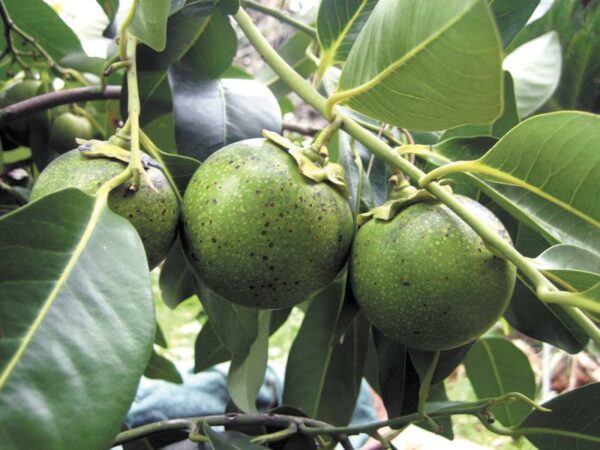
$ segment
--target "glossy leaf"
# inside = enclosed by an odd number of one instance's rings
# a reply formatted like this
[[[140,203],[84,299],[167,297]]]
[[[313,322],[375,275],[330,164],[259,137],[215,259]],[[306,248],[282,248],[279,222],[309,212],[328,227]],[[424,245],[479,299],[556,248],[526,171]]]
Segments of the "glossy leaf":
[[[494,14],[500,33],[504,49],[513,39],[525,25],[540,2],[540,0],[489,0],[491,8]]]
[[[144,376],[153,379],[159,379],[173,383],[177,383],[179,384],[183,382],[182,378],[174,364],[168,359],[155,351],[152,351],[149,361],[144,373]]]
[[[132,21],[127,31],[140,41],[157,51],[161,51],[165,48],[166,42],[167,21],[170,11],[171,3],[163,0],[141,0],[138,4]]]
[[[268,448],[251,442],[250,437],[242,433],[234,431],[215,432],[210,426],[204,422],[203,427],[204,434],[207,436],[211,445],[214,450],[268,450]]]
[[[591,288],[600,282],[600,256],[586,249],[581,248],[569,245],[558,245],[550,248],[534,259],[534,264],[541,270],[547,273],[559,284],[568,290],[584,291]]]
[[[418,130],[438,130],[469,123],[491,123],[500,115],[502,108],[501,46],[492,15],[485,0],[445,1],[442,9],[436,1],[380,0],[375,8],[353,47],[344,66],[337,91],[331,101],[346,103],[356,111],[386,123]]]
[[[536,297],[534,290],[521,279],[517,279],[513,296],[504,316],[511,326],[530,337],[562,349],[574,355],[584,349],[590,339],[587,335],[558,305],[545,304]]]
[[[536,391],[535,377],[527,356],[511,342],[502,338],[480,338],[473,346],[467,355],[464,362],[469,380],[475,392],[480,399],[499,397],[512,392],[518,392],[532,399],[534,398]],[[504,426],[514,426],[520,423],[531,410],[530,406],[521,402],[513,402],[491,407],[491,412]]]
[[[194,372],[200,372],[216,364],[227,361],[231,358],[231,354],[221,342],[215,332],[211,322],[208,319],[204,324],[196,339],[195,346],[195,361]]]
[[[232,400],[239,409],[247,413],[253,413],[257,412],[256,405],[256,398],[263,383],[266,371],[268,358],[268,341],[270,325],[271,311],[259,311],[257,324],[258,330],[256,337],[245,354],[234,353],[232,357],[227,379],[227,386]]]
[[[552,95],[556,89],[560,79],[562,60],[561,48],[558,36],[555,32],[550,32],[519,47],[506,57],[503,65],[504,69],[510,72],[514,80],[517,109],[521,117],[526,117],[541,107]]]
[[[344,61],[348,55],[353,44],[376,4],[379,0],[353,0],[342,2],[334,0],[323,0],[320,4],[318,13],[317,24],[317,33],[322,52],[320,57],[322,66],[327,67]]]
[[[248,353],[253,342],[255,341],[258,334],[258,311],[232,303],[224,299],[205,286],[196,279],[196,290],[206,313],[213,325],[213,328],[219,339],[228,350],[232,353],[244,355]]]
[[[182,63],[176,63],[169,68],[169,81],[173,94],[173,108],[175,116],[176,136],[179,152],[203,161],[211,154],[225,145],[245,139],[261,137],[263,129],[280,132],[282,126],[280,109],[276,99],[268,89],[260,83],[252,80],[230,79],[214,80],[208,79]]]
[[[316,63],[307,56],[306,51],[312,41],[311,37],[302,31],[298,31],[291,36],[285,43],[280,46],[277,50],[281,57],[302,76],[306,78],[316,70]],[[256,72],[256,79],[264,84],[271,89],[275,96],[280,97],[288,94],[291,90],[287,84],[283,82],[275,72],[266,63]]]
[[[3,447],[56,449],[73,448],[108,448],[123,422],[152,349],[155,322],[147,263],[141,241],[131,224],[91,197],[72,188],[42,198],[0,220],[0,330],[0,434]]]
[[[163,300],[167,306],[173,309],[180,303],[195,294],[194,279],[191,269],[188,264],[184,254],[180,239],[177,239],[166,258],[161,270],[159,280],[159,284]]]
[[[363,372],[368,333],[368,325],[363,315],[357,316],[347,330],[341,343],[332,341],[335,334],[335,325],[338,319],[345,296],[346,276],[342,275],[316,296],[308,310],[288,356],[283,396],[283,403],[297,407],[311,417],[321,419],[334,424],[347,424],[351,417],[358,393]]]
[[[565,449],[596,450],[600,444],[600,417],[598,413],[598,403],[600,399],[600,383],[596,382],[558,396],[542,405],[552,411],[546,412],[533,411],[523,422],[519,428],[524,429],[535,429],[539,431],[548,430],[547,434],[542,432],[534,434],[526,434],[527,439],[539,448],[546,450],[561,450]],[[570,433],[562,436],[561,432]]]

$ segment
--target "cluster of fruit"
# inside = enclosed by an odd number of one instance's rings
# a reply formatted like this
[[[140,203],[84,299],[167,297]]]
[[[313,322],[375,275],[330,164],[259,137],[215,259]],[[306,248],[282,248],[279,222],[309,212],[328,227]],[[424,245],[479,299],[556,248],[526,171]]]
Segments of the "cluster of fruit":
[[[493,254],[473,230],[445,206],[432,198],[404,208],[390,221],[371,219],[355,233],[354,221],[347,199],[329,183],[312,181],[301,174],[294,158],[276,144],[264,139],[253,139],[229,145],[216,152],[200,166],[187,187],[181,209],[185,250],[189,261],[200,280],[227,300],[251,307],[275,309],[290,307],[309,298],[329,283],[349,261],[351,286],[356,299],[372,323],[388,336],[410,347],[426,350],[445,350],[468,343],[484,333],[503,314],[511,295],[515,280],[515,267]],[[157,190],[150,189],[144,180],[135,194],[123,185],[109,194],[109,206],[130,221],[137,230],[145,246],[150,267],[156,266],[166,255],[175,238],[180,212],[176,196],[160,169],[150,167],[148,173]],[[107,158],[88,158],[76,149],[61,155],[42,172],[32,192],[32,200],[67,187],[76,187],[90,194],[125,167],[122,162]],[[460,201],[508,241],[508,234],[497,218],[479,203],[461,196]]]

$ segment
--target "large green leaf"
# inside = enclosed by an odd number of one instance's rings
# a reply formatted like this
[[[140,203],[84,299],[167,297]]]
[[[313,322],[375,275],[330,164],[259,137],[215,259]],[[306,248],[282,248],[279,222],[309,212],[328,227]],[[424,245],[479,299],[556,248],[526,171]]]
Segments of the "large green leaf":
[[[283,59],[303,77],[307,77],[316,70],[316,65],[314,61],[306,55],[307,49],[312,41],[311,37],[302,31],[299,31],[294,34],[283,44],[276,50]],[[281,80],[277,74],[273,71],[269,65],[265,63],[256,73],[256,79],[264,83],[278,98],[287,94],[291,91],[289,86]]]
[[[323,0],[319,7],[317,22],[317,32],[319,43],[321,47],[320,65],[324,68],[344,61],[348,55],[353,44],[376,4],[379,0],[353,0],[341,2],[334,0]]]
[[[353,47],[344,66],[337,91],[330,100],[336,103],[346,103],[355,110],[386,123],[418,130],[438,130],[469,123],[491,123],[502,113],[502,100],[501,46],[494,21],[486,0],[446,0],[442,9],[437,1],[381,0],[376,6]]]
[[[154,337],[154,314],[147,262],[140,238],[128,222],[108,209],[105,204],[77,190],[69,189],[42,198],[0,220],[0,393],[0,441],[5,449],[41,448],[48,449],[83,448],[108,448],[121,426],[149,357]]]
[[[260,311],[258,314],[258,332],[256,337],[250,346],[247,353],[243,354],[234,353],[232,357],[227,379],[228,390],[232,400],[239,409],[247,413],[257,412],[256,407],[256,398],[264,379],[266,371],[268,358],[268,341],[271,315],[271,311]]]
[[[547,250],[534,259],[535,265],[544,272],[565,289],[575,291],[583,291],[591,288],[600,282],[600,255],[585,249],[569,245],[556,245]]]
[[[232,79],[224,79],[218,80],[210,79],[183,63],[176,63],[169,67],[169,81],[173,95],[173,103],[178,151],[182,154],[203,160],[225,145],[245,139],[262,137],[262,131],[266,129],[280,133],[282,125],[280,108],[275,97],[264,85],[254,80]]]
[[[561,48],[558,36],[555,32],[550,32],[519,47],[506,57],[503,65],[504,69],[510,72],[514,80],[517,109],[521,117],[526,117],[541,107],[552,95],[558,86],[561,73],[562,57]]]
[[[540,0],[489,0],[490,5],[495,17],[500,33],[504,49],[512,40],[525,25],[540,2]]]
[[[600,416],[598,412],[598,405],[600,401],[600,383],[593,383],[559,396],[541,405],[551,410],[551,412],[533,411],[523,422],[519,428],[533,430],[537,432],[525,435],[538,449],[551,450],[575,449],[582,450],[597,450],[600,446]]]
[[[345,425],[350,420],[358,394],[364,366],[368,334],[368,325],[363,315],[359,314],[347,329],[341,342],[334,340],[336,324],[342,308],[346,287],[346,276],[345,272],[316,296],[308,310],[301,327],[289,353],[286,369],[283,399],[283,403],[297,407],[311,417],[318,418],[334,424]]]
[[[518,392],[533,399],[536,392],[535,376],[526,355],[507,339],[492,337],[490,338],[482,338],[475,343],[467,355],[464,362],[469,380],[475,392],[480,399],[499,397],[512,392]],[[521,402],[513,402],[491,407],[491,411],[504,426],[516,426],[531,410],[530,406]]]
[[[132,22],[127,31],[140,41],[157,51],[161,51],[165,48],[166,40],[167,20],[170,12],[171,6],[170,2],[162,0],[140,0],[137,7]]]

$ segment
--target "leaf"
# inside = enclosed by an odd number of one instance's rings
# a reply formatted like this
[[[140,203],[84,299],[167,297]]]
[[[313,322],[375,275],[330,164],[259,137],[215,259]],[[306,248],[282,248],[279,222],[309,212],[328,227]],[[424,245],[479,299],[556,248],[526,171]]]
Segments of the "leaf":
[[[200,165],[198,160],[186,156],[173,154],[160,151],[160,157],[159,159],[164,171],[168,171],[171,175],[181,194],[183,195],[188,184],[194,174]]]
[[[167,349],[168,345],[166,338],[159,324],[157,323],[156,323],[154,343],[155,344],[161,347]]]
[[[197,373],[207,369],[216,364],[227,361],[231,358],[231,354],[221,342],[215,332],[211,322],[206,321],[196,339],[195,346],[195,361],[194,372]]]
[[[560,79],[562,59],[561,46],[556,32],[551,32],[523,45],[515,50],[505,58],[503,68],[511,73],[514,81],[517,107],[520,117],[527,117],[541,107],[552,95],[556,89]]]
[[[286,367],[283,397],[283,403],[294,406],[305,412],[309,417],[318,418],[332,424],[345,425],[350,420],[358,394],[364,366],[368,334],[368,325],[363,314],[358,315],[348,329],[341,343],[332,344],[332,339],[335,334],[335,325],[338,319],[345,296],[346,282],[346,271],[315,297],[310,306],[290,351]]]
[[[227,385],[232,400],[238,408],[247,413],[256,413],[256,398],[263,383],[267,367],[268,353],[268,341],[271,315],[271,311],[260,311],[258,314],[258,333],[255,339],[250,346],[248,353],[244,354],[235,353],[233,354],[227,378]]]
[[[542,405],[552,411],[549,412],[532,411],[517,430],[536,429],[538,433],[526,434],[527,439],[540,449],[549,450],[561,450],[566,449],[591,450],[597,449],[600,442],[600,417],[598,413],[598,403],[600,399],[600,383],[596,382],[558,396]],[[564,431],[565,435],[561,435]]]
[[[525,25],[540,2],[540,0],[489,0],[490,5],[500,32],[503,46],[505,49],[508,45]]]
[[[589,340],[588,335],[559,306],[544,303],[538,300],[533,289],[526,284],[518,277],[511,302],[505,312],[504,316],[511,326],[530,337],[550,344],[572,354],[576,354],[585,348]]]
[[[532,399],[534,398],[536,391],[535,376],[526,355],[507,339],[492,337],[479,339],[473,346],[467,355],[464,362],[469,380],[479,399],[498,397],[505,395],[511,392],[518,392]],[[520,423],[531,410],[530,406],[522,402],[512,402],[494,406],[490,408],[495,417],[505,426],[514,426]]]
[[[320,57],[322,70],[332,65],[345,61],[357,37],[376,4],[379,0],[353,0],[342,2],[334,0],[323,0],[319,7],[317,21],[317,35],[322,52]]]
[[[216,78],[220,76],[231,64],[236,53],[237,47],[237,36],[228,18],[219,13],[217,13],[212,16],[205,30],[198,41],[185,55],[181,60],[194,69],[203,72],[207,77]]]
[[[586,249],[568,245],[557,245],[548,249],[533,260],[534,264],[565,289],[571,291],[583,291],[591,288],[600,282],[600,255],[592,252]]]
[[[333,103],[346,103],[358,112],[386,123],[418,130],[438,130],[469,123],[492,123],[502,111],[501,47],[493,19],[486,0],[453,0],[444,2],[444,9],[436,2],[416,2],[408,0],[380,0],[353,46],[342,72],[337,92],[329,100]]]
[[[33,38],[40,43],[53,59],[58,60],[70,54],[85,54],[79,40],[73,31],[69,28],[52,8],[52,7],[42,0],[7,0],[3,2],[7,9],[9,16],[16,25]],[[30,46],[24,47],[19,45],[18,49],[28,51],[32,50]]]
[[[72,448],[108,448],[123,422],[152,349],[155,323],[147,262],[141,241],[131,224],[108,209],[104,203],[72,188],[46,196],[0,219],[0,383],[0,433],[4,447],[57,449]]]
[[[282,124],[280,110],[276,99],[264,85],[253,80],[232,79],[212,80],[204,77],[183,63],[176,63],[169,68],[169,81],[172,91],[178,149],[180,153],[202,160],[225,145],[245,139],[261,137],[264,129],[280,133]]]
[[[224,299],[195,279],[196,283],[196,290],[206,313],[213,325],[213,329],[222,343],[230,352],[243,355],[248,353],[252,344],[256,339],[258,335],[258,310],[234,304]]]
[[[576,112],[559,112],[535,116],[523,122],[509,132],[482,157],[474,161],[459,163],[449,170],[439,169],[446,173],[459,172],[472,172],[487,180],[507,183],[494,185],[492,190],[483,191],[521,221],[530,218],[525,223],[538,231],[542,228],[559,242],[568,243],[592,249],[600,254],[600,235],[597,231],[600,224],[600,204],[594,200],[598,180],[600,176],[600,117],[586,113]]]
[[[156,146],[166,152],[171,154],[176,152],[175,131],[174,120],[172,112],[168,112],[168,113],[156,118],[149,122],[145,123],[143,130],[149,138],[153,141]]]
[[[183,383],[181,376],[174,364],[170,360],[153,350],[150,355],[150,359],[144,373],[147,378],[158,379],[179,384]]]
[[[160,273],[159,284],[163,300],[167,306],[172,309],[176,308],[178,304],[195,294],[194,287],[194,277],[185,257],[180,239],[178,238],[168,254]]]
[[[286,42],[277,49],[278,54],[293,68],[303,77],[306,78],[316,70],[316,63],[307,56],[306,51],[312,41],[311,37],[302,31],[298,31],[291,36]],[[291,92],[291,88],[284,82],[279,77],[271,68],[268,64],[264,63],[256,73],[256,79],[269,87],[276,97],[281,97]]]
[[[115,16],[118,10],[119,6],[119,0],[97,0],[97,2],[101,7],[105,13],[110,23]]]
[[[449,376],[463,360],[466,355],[474,343],[470,343],[457,348],[441,352],[434,374],[430,384],[436,384],[441,382]],[[434,354],[433,352],[424,351],[413,349],[408,349],[411,361],[421,379],[424,377],[427,370],[431,364]]]
[[[251,442],[250,437],[244,434],[234,431],[215,432],[206,422],[202,423],[204,433],[208,438],[211,445],[214,450],[268,450],[268,448]]]
[[[166,39],[167,21],[170,11],[171,3],[163,0],[140,0],[137,7],[132,21],[127,31],[140,41],[157,51],[162,51],[166,45]]]

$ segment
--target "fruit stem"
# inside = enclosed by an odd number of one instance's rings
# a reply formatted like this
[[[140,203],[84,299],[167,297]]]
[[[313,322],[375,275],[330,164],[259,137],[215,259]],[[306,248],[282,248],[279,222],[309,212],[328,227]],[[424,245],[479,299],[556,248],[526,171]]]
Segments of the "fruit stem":
[[[317,136],[314,141],[311,145],[311,147],[315,152],[320,153],[322,147],[326,147],[333,136],[339,129],[342,124],[342,117],[336,115],[333,119]]]
[[[130,64],[127,71],[128,95],[128,110],[129,116],[128,121],[130,129],[131,155],[129,166],[132,170],[132,180],[131,190],[137,190],[140,184],[140,176],[146,175],[145,170],[141,162],[139,117],[140,115],[140,103],[137,76],[136,57],[137,39],[131,35],[125,32],[127,42],[126,49],[126,54],[129,58]]]
[[[418,407],[417,411],[420,417],[424,419],[428,419],[428,416],[426,414],[426,405],[427,399],[429,395],[429,391],[433,377],[435,373],[441,353],[441,351],[435,351],[433,353],[431,362],[427,369],[427,370],[422,379],[419,390],[419,398]]]
[[[545,289],[549,291],[557,291],[556,287],[525,257],[496,233],[458,201],[452,193],[436,182],[432,182],[424,188],[452,210],[472,228],[489,245],[494,248],[517,267],[531,282],[537,289]],[[240,8],[234,17],[244,34],[282,81],[292,88],[298,96],[324,116],[328,117],[327,105],[334,107],[332,101],[328,102],[312,85],[295,71],[273,48],[258,29],[244,9]],[[342,128],[365,146],[372,153],[391,166],[399,168],[403,173],[413,179],[420,180],[426,174],[409,161],[403,158],[388,145],[365,129],[350,117],[338,110],[337,114],[341,116],[343,120]],[[583,329],[590,330],[594,325],[592,321],[583,314],[574,314],[565,307],[561,305]],[[589,336],[600,346],[600,333],[595,333]]]

